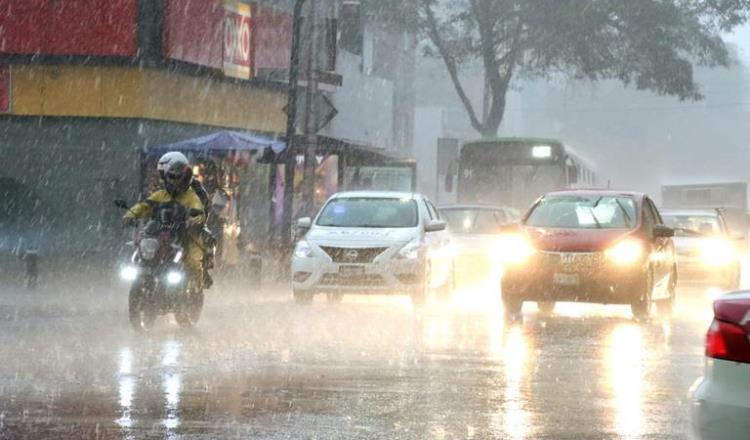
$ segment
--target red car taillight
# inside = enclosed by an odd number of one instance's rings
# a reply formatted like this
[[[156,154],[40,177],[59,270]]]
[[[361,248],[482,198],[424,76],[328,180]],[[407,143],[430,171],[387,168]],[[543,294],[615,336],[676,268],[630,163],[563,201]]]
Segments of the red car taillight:
[[[715,319],[709,328],[706,341],[706,356],[713,358],[737,362],[750,363],[750,340],[745,330],[741,327],[737,325]]]

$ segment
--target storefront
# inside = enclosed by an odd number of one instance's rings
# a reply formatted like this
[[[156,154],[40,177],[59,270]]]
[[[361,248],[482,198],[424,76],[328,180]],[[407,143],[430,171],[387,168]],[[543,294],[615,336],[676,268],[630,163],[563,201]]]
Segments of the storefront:
[[[254,249],[264,245],[269,226],[268,213],[270,209],[269,190],[269,174],[274,158],[286,147],[284,142],[261,136],[229,131],[221,131],[212,134],[171,144],[149,148],[143,151],[141,162],[141,181],[144,195],[152,192],[161,186],[155,166],[159,157],[168,151],[181,151],[191,160],[195,177],[204,185],[212,201],[212,211],[209,217],[209,226],[219,239],[217,263],[232,266],[238,264],[240,252]]]

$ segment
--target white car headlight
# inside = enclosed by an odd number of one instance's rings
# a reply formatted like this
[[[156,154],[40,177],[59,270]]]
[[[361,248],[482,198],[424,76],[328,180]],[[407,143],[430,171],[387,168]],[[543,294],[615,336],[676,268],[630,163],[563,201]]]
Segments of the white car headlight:
[[[606,250],[605,254],[610,260],[619,265],[628,265],[633,264],[639,261],[644,253],[644,246],[642,242],[630,239],[632,240],[625,240]]]
[[[412,260],[418,258],[421,245],[419,239],[414,239],[406,244],[398,251],[397,257],[403,259],[408,259]]]
[[[298,258],[308,258],[312,257],[312,248],[306,240],[302,240],[297,243],[294,252],[294,256]]]
[[[534,247],[524,235],[520,234],[507,234],[499,237],[496,244],[495,256],[499,263],[504,266],[509,265],[520,265],[526,262],[537,251]]]
[[[181,283],[183,281],[184,275],[182,272],[176,271],[171,271],[167,273],[166,279],[168,284],[173,285]]]
[[[701,244],[700,253],[701,258],[705,264],[712,266],[723,266],[728,264],[736,258],[736,250],[732,244],[728,240],[718,239],[711,239]]]
[[[134,281],[137,277],[139,272],[137,267],[128,265],[121,268],[120,272],[120,276],[123,280],[128,281]]]

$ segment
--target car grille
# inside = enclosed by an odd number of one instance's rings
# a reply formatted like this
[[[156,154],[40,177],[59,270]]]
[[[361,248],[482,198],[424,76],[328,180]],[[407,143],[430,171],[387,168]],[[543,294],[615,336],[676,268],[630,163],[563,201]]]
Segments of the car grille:
[[[381,285],[383,282],[383,278],[379,275],[366,274],[354,276],[342,276],[339,274],[333,273],[329,273],[323,275],[320,281],[320,285],[335,286],[362,286]]]
[[[328,254],[335,263],[370,263],[378,256],[387,250],[387,247],[365,248],[355,248],[333,247],[329,247],[321,246],[321,249]]]
[[[568,269],[572,271],[586,271],[598,269],[602,266],[604,259],[603,253],[599,252],[541,252],[541,263],[548,267],[561,268]]]

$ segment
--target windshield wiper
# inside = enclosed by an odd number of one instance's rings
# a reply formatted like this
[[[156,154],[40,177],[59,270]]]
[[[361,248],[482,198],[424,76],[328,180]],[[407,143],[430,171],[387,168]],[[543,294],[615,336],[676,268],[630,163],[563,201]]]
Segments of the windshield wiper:
[[[595,213],[594,211],[594,207],[589,207],[592,217],[596,225],[597,229],[601,229],[602,228],[601,224],[597,218]]]
[[[614,200],[622,212],[624,216],[624,219],[626,223],[626,227],[630,228],[632,219],[631,218],[627,211],[622,204],[616,197]]]

